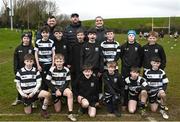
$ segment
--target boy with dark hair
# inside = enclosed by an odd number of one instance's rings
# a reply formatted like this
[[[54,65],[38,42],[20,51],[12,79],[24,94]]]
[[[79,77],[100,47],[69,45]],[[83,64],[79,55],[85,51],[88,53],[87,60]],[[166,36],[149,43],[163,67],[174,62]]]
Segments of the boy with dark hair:
[[[22,33],[21,40],[22,40],[21,44],[17,47],[16,48],[14,54],[14,61],[13,59],[14,63],[14,74],[16,74],[18,70],[20,70],[23,66],[24,68],[24,56],[27,54],[34,54],[33,46],[32,45],[30,41],[30,37],[29,37],[28,33],[24,33],[23,35]],[[18,95],[16,99],[12,104],[14,106],[20,103],[21,101],[21,96],[18,92]]]
[[[52,94],[52,98],[54,102],[54,108],[56,112],[60,112],[61,110],[61,102],[60,100],[62,96],[66,96],[67,97],[68,111],[68,118],[72,121],[76,121],[76,119],[73,115],[72,113],[73,109],[73,94],[69,87],[69,83],[71,79],[70,74],[70,72],[68,68],[64,66],[64,56],[61,54],[56,54],[54,58],[54,64],[55,66],[50,68],[49,72],[48,73],[46,78],[47,82],[48,85],[51,90]]]
[[[16,84],[16,87],[19,93],[21,94],[23,103],[24,103],[24,112],[27,114],[31,114],[32,112],[31,104],[39,98],[43,98],[44,99],[43,102],[41,114],[44,118],[48,118],[49,117],[47,111],[48,103],[50,95],[50,93],[46,91],[42,90],[40,90],[41,83],[42,79],[40,74],[38,70],[34,67],[33,68],[34,60],[34,56],[31,54],[27,54],[24,56],[24,60],[25,66],[19,70],[16,74],[15,80]]]
[[[109,113],[113,113],[118,117],[122,116],[121,115],[121,112],[119,110],[119,104],[121,101],[121,96],[122,98],[124,91],[123,93],[124,89],[124,81],[123,83],[122,78],[116,69],[117,63],[113,61],[109,61],[111,62],[107,62],[107,71],[106,71],[103,73],[102,80],[104,84],[104,98],[103,100],[105,101],[107,108],[107,109]]]
[[[106,63],[110,61],[115,61],[117,62],[120,57],[120,44],[116,41],[114,40],[114,36],[115,36],[113,31],[111,30],[107,30],[106,33],[107,40],[103,41],[101,44],[101,49],[103,57],[104,65],[104,69],[107,69],[106,65],[107,67]],[[117,68],[115,69],[118,69],[118,65]]]
[[[157,40],[158,36],[157,32],[153,31],[151,31],[150,33],[149,31],[148,39],[147,37],[148,43],[142,47],[142,51],[143,53],[142,58],[143,56],[142,61],[142,65],[144,69],[145,72],[146,70],[151,68],[151,63],[150,63],[152,58],[155,57],[159,57],[161,59],[161,63],[160,68],[163,69],[166,67],[166,55],[164,50],[162,46],[158,44],[157,45]]]
[[[93,75],[93,73],[92,66],[90,65],[84,65],[82,69],[83,71],[81,72],[83,72],[79,77],[77,80],[77,82],[75,94],[77,97],[78,102],[80,105],[79,111],[78,109],[79,114],[83,114],[87,108],[88,110],[88,115],[91,117],[95,117],[96,115],[96,104],[98,101],[98,89],[99,89],[98,85],[98,81],[97,77]]]
[[[54,41],[50,39],[49,38],[49,27],[47,26],[43,26],[41,30],[42,39],[40,39],[36,41],[34,51],[35,49],[35,56],[37,67],[41,74],[42,78],[42,84],[41,88],[44,90],[48,90],[48,87],[45,82],[46,76],[51,66],[53,66],[54,61],[52,60],[54,60],[55,50]]]
[[[64,40],[63,35],[63,29],[62,28],[57,26],[56,28],[55,26],[53,33],[54,31],[54,38],[55,36],[54,41],[55,49],[55,53],[58,54],[60,53],[64,55],[65,59],[65,63],[64,64],[65,66],[69,65],[69,59],[68,46],[67,41]]]
[[[76,40],[74,47],[73,45],[72,50],[69,57],[70,57],[71,71],[71,76],[72,80],[71,84],[72,86],[72,90],[74,93],[74,88],[76,83],[75,82],[79,75],[81,70],[80,69],[80,54],[82,47],[85,42],[84,40],[85,36],[84,31],[80,29],[81,30],[77,30],[77,35],[76,33],[77,37],[77,42]]]
[[[142,49],[140,44],[136,42],[136,32],[133,30],[129,30],[128,33],[128,38],[127,42],[122,45],[121,48],[121,54],[120,54],[122,62],[121,64],[121,68],[122,78],[124,79],[129,76],[130,76],[130,68],[133,67],[139,67],[140,69],[141,65],[141,61],[142,53],[141,49]],[[128,91],[126,90],[125,89],[124,104],[124,109],[125,109],[128,103],[128,98],[127,100],[128,95]]]
[[[152,112],[156,112],[158,108],[159,105],[160,109],[160,112],[162,116],[164,119],[168,119],[169,117],[165,110],[166,97],[166,93],[165,92],[167,88],[167,85],[169,81],[166,75],[165,70],[164,72],[161,68],[160,70],[161,60],[159,57],[153,57],[150,63],[152,67],[151,69],[146,70],[144,74],[150,88],[149,92],[148,92],[150,107]],[[159,100],[160,98],[160,102]]]
[[[81,48],[80,59],[80,65],[81,67],[88,64],[92,65],[93,74],[97,76],[99,79],[98,86],[100,87],[99,90],[99,98],[101,98],[102,94],[102,84],[101,86],[102,82],[100,80],[101,75],[103,71],[103,61],[102,54],[100,49],[100,45],[96,42],[96,30],[92,29],[89,29],[88,34],[88,39],[89,39],[87,43],[84,43],[82,49]]]
[[[147,92],[149,89],[148,83],[147,83],[145,79],[140,76],[139,77],[140,71],[141,70],[137,67],[132,67],[130,72],[130,76],[125,79],[125,89],[128,90],[128,111],[131,113],[135,113],[136,110],[138,105],[139,105],[141,114],[142,118],[143,117],[147,116],[145,108],[146,100],[147,102],[147,96],[148,98]]]

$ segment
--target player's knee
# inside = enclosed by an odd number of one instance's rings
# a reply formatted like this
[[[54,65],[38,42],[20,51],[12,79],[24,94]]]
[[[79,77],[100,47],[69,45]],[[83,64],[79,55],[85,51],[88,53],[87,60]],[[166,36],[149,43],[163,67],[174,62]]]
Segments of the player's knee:
[[[93,118],[97,115],[95,113],[89,113],[89,117]]]
[[[83,108],[87,108],[89,106],[89,102],[86,100],[87,101],[83,100],[82,102],[82,106]]]
[[[157,108],[152,107],[151,110],[152,112],[156,112],[157,110]]]
[[[25,114],[31,114],[32,112],[32,110],[24,110]]]
[[[72,98],[73,96],[73,94],[70,90],[67,94],[68,99],[69,98]]]
[[[128,112],[132,114],[135,113],[135,109],[131,108],[127,109],[130,111]]]
[[[49,98],[51,94],[49,92],[45,92],[44,95],[45,98]]]
[[[147,96],[147,91],[143,90],[141,92],[142,97],[143,96]]]
[[[166,96],[165,92],[164,92],[160,94],[160,98],[165,98]]]
[[[56,107],[55,110],[56,113],[58,113],[62,110],[61,109],[60,107]]]

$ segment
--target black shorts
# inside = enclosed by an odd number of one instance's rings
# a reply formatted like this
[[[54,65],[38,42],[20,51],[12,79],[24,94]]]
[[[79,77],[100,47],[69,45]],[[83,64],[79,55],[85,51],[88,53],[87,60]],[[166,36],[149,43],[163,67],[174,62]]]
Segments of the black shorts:
[[[65,89],[63,90],[64,89],[59,89],[61,93],[61,96],[56,96],[56,93],[54,92],[51,93],[53,102],[54,102],[54,104],[58,102],[63,96],[64,98],[63,94]],[[66,90],[68,88],[67,86]]]
[[[38,96],[40,92],[37,92],[33,97],[28,99],[26,98],[22,98],[22,103],[23,101],[24,106],[29,106],[34,102],[37,100],[38,100]]]
[[[148,96],[149,102],[151,104],[156,103],[158,98],[158,94],[161,89],[162,91],[162,88],[159,88],[159,89],[152,91],[148,92],[148,94],[149,98]]]
[[[89,104],[89,106],[94,107],[95,107],[95,105],[98,101],[98,97],[97,99],[91,98],[89,98],[83,97],[88,100]]]
[[[128,100],[133,100],[138,101],[139,100],[139,96],[140,92],[134,95],[128,94]]]

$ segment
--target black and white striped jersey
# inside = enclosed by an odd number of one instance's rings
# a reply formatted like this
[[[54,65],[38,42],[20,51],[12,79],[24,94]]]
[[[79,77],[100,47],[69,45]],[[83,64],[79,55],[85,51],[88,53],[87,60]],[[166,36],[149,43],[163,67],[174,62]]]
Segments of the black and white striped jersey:
[[[161,69],[155,70],[149,69],[145,71],[144,75],[145,79],[147,79],[148,84],[150,87],[150,91],[152,91],[150,92],[155,91],[163,87],[163,85],[168,83],[169,81],[167,77],[165,72]]]
[[[142,90],[147,90],[148,86],[148,82],[147,84],[146,79],[142,78],[144,77],[138,76],[139,77],[135,80],[134,80],[129,77],[128,76],[125,80],[125,89],[129,91],[129,94],[132,96],[136,96],[134,95],[140,94],[138,93]]]
[[[34,92],[36,86],[39,81],[41,82],[42,80],[41,76],[39,71],[34,67],[30,70],[28,70],[24,67],[20,69],[16,74],[15,80],[14,80],[15,82],[20,84],[21,90],[22,88],[23,93],[27,94],[31,94],[30,93]]]
[[[63,90],[68,87],[69,83],[71,79],[70,72],[70,70],[66,67],[65,66],[60,70],[57,69],[55,65],[54,67],[51,67],[46,77],[46,81],[47,79],[49,83],[50,82],[53,86],[50,86],[50,88],[53,92],[54,90],[55,89],[59,89]]]
[[[38,53],[39,62],[43,64],[51,64],[52,62],[52,53],[54,49],[55,51],[54,41],[50,39],[49,39],[46,41],[42,41],[42,39],[40,39],[36,41],[34,50],[39,52]]]
[[[120,48],[120,44],[116,41],[115,40],[112,42],[104,41],[101,43],[101,47],[103,56],[103,59],[106,67],[106,63],[110,61],[118,61],[118,60],[120,57],[120,52],[121,52]],[[106,68],[105,66],[104,68]]]

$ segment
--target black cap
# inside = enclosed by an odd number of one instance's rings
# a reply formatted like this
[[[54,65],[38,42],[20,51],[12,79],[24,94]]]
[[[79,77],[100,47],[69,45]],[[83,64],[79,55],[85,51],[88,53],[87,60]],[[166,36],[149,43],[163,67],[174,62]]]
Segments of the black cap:
[[[23,33],[21,36],[21,38],[26,37],[30,38],[30,35],[27,33]]]
[[[72,13],[71,16],[71,18],[77,16],[75,17],[79,17],[80,16],[76,13]]]

